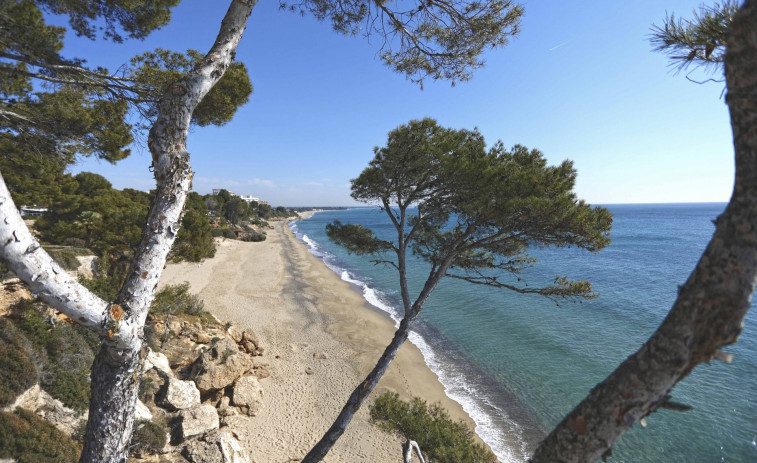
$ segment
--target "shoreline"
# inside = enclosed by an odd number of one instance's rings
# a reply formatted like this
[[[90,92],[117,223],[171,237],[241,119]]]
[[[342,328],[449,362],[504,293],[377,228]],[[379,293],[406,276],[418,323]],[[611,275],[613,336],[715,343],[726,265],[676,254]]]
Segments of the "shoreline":
[[[262,381],[264,392],[264,409],[255,419],[241,418],[230,425],[256,461],[282,462],[301,457],[317,442],[336,416],[350,393],[364,378],[393,336],[395,329],[393,321],[368,303],[351,284],[343,280],[307,249],[288,227],[288,221],[279,221],[269,231],[267,241],[255,243],[220,240],[216,256],[200,264],[182,263],[168,265],[161,279],[161,286],[189,281],[191,290],[205,301],[206,309],[223,322],[231,322],[240,328],[252,328],[259,334],[266,351],[260,361],[271,364],[272,376]],[[371,396],[375,397],[387,390],[395,391],[405,400],[417,395],[430,403],[440,402],[453,419],[461,419],[474,428],[475,424],[458,403],[449,398],[437,376],[428,366],[422,352],[413,343],[405,343]],[[401,440],[369,422],[366,403],[324,461],[337,463],[359,461],[394,462],[401,458]]]
[[[411,330],[408,341],[419,350],[427,368],[431,370],[447,398],[463,409],[464,420],[474,433],[476,441],[492,450],[501,462],[514,462],[527,461],[536,445],[547,435],[531,413],[513,393],[491,379],[486,373],[455,350],[433,326],[419,319]],[[366,307],[389,321],[396,329],[400,320],[396,303],[388,300],[382,289],[366,283],[365,278],[343,267],[321,243],[313,241],[294,221],[289,221],[289,227],[301,243],[336,276],[349,283],[351,288],[367,302]],[[313,211],[302,219],[307,219],[319,211]]]

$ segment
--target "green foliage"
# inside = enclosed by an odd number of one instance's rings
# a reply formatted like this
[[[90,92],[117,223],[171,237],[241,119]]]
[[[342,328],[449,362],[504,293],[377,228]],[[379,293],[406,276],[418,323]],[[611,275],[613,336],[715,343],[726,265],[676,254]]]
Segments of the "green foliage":
[[[189,283],[185,282],[177,285],[168,285],[156,293],[155,298],[150,308],[150,312],[155,315],[169,313],[175,315],[186,314],[188,315],[199,316],[204,313],[204,303],[199,297],[193,294],[189,293]]]
[[[115,190],[107,180],[96,174],[84,172],[76,175],[61,196],[57,198],[51,206],[49,213],[37,220],[35,227],[40,233],[41,239],[54,244],[62,244],[66,239],[75,238],[84,241],[87,246],[100,256],[110,253],[111,267],[118,261],[127,264],[131,256],[131,252],[139,243],[149,207],[149,197],[147,193],[131,189]]]
[[[37,369],[33,361],[33,354],[22,335],[7,318],[0,317],[0,406],[6,405],[27,389],[35,384],[39,377]]]
[[[608,244],[612,217],[606,209],[589,205],[578,199],[573,191],[576,175],[572,162],[567,160],[549,167],[541,151],[517,145],[507,150],[500,141],[487,150],[483,136],[477,131],[447,129],[439,126],[432,118],[411,122],[390,132],[386,146],[374,149],[375,157],[358,177],[352,181],[352,198],[367,203],[378,203],[389,216],[403,242],[394,244],[399,259],[403,258],[405,246],[430,264],[434,278],[448,276],[471,282],[554,298],[596,297],[587,281],[573,282],[558,276],[554,285],[538,288],[525,286],[519,274],[536,262],[527,252],[529,246],[579,247],[591,251],[598,251]],[[375,254],[392,249],[392,243],[379,240],[371,231],[355,225],[335,223],[328,228],[329,238],[354,253]],[[418,207],[418,216],[406,213],[410,206]],[[399,267],[401,262],[389,262]]]
[[[732,0],[727,0],[722,3],[716,3],[712,6],[700,6],[699,11],[693,11],[693,19],[677,19],[672,13],[665,18],[661,26],[653,25],[651,39],[654,50],[669,55],[671,64],[675,65],[681,70],[693,65],[700,66],[707,69],[722,71],[727,44],[728,32],[734,17],[739,8],[739,2]]]
[[[178,4],[180,0],[110,0],[106,2],[94,2],[87,0],[37,0],[38,4],[51,13],[69,16],[70,25],[77,35],[95,39],[98,30],[104,30],[103,36],[116,42],[123,42],[123,32],[130,38],[143,39],[153,31],[167,24],[171,15],[171,8]],[[103,28],[101,21],[105,24]]]
[[[182,220],[182,225],[172,249],[171,258],[176,261],[185,260],[194,262],[198,262],[205,258],[214,257],[216,249],[213,239],[213,232],[208,217],[207,208],[203,199],[195,192],[190,193],[185,206],[185,214]]]
[[[381,428],[389,432],[395,432],[406,438],[416,441],[429,462],[450,463],[471,463],[498,462],[496,456],[487,448],[475,442],[472,431],[465,423],[453,421],[439,404],[430,405],[416,397],[409,403],[401,400],[397,393],[387,392],[378,397],[370,407],[371,420],[378,423]]]
[[[89,370],[94,359],[94,352],[99,346],[99,339],[89,330],[79,325],[60,323],[54,327],[45,319],[37,308],[27,302],[27,309],[23,311],[23,317],[18,323],[17,327],[37,350],[40,364],[40,375],[42,388],[69,407],[82,412],[88,408],[90,391],[88,378]]]
[[[223,215],[228,221],[234,225],[238,225],[242,221],[246,220],[252,213],[247,202],[236,196],[225,202],[223,206]]]
[[[73,463],[77,462],[81,449],[71,439],[45,420],[38,417],[32,412],[20,409],[12,413],[0,411],[0,458],[11,458],[20,463]]]
[[[77,254],[75,251],[67,249],[48,249],[47,251],[50,256],[63,268],[67,270],[75,270],[79,268],[80,264],[79,260],[77,258]]]
[[[517,34],[522,11],[521,7],[509,1],[501,0],[486,1],[438,2],[414,1],[397,5],[387,2],[368,3],[364,2],[340,2],[329,0],[308,0],[291,3],[280,1],[281,7],[302,13],[309,12],[320,20],[329,20],[334,30],[347,35],[376,35],[382,45],[380,56],[389,67],[414,81],[421,82],[426,78],[462,81],[470,79],[473,70],[482,66],[481,54],[489,47],[494,48],[505,45],[509,37]]]
[[[157,453],[165,446],[167,441],[166,436],[165,429],[159,425],[150,421],[144,420],[139,420],[135,425],[135,430],[132,436],[131,444],[133,447],[131,452],[138,451],[148,453]]]
[[[107,262],[107,258],[98,260],[98,274],[91,279],[81,276],[79,278],[79,282],[88,289],[101,298],[106,301],[116,301],[119,290],[122,286],[126,276],[122,273],[118,273],[108,274],[108,269],[107,265],[102,263]]]
[[[267,236],[265,232],[251,229],[242,234],[241,240],[247,242],[261,242],[266,240]]]
[[[223,228],[222,231],[222,237],[232,239],[236,239],[237,237],[235,233],[231,230],[227,228]]]
[[[149,120],[157,115],[157,102],[171,84],[183,77],[203,60],[203,54],[196,50],[189,50],[184,54],[158,48],[153,52],[146,52],[133,58],[131,62],[134,67],[133,76],[145,89],[143,98],[154,103],[146,105],[145,114]],[[200,126],[215,125],[223,125],[232,119],[237,109],[246,103],[253,90],[246,67],[243,63],[233,62],[222,77],[198,105],[192,115],[192,122]]]
[[[360,255],[371,254],[375,254],[393,249],[391,242],[379,240],[372,231],[358,224],[352,224],[346,225],[337,220],[331,224],[327,224],[326,229],[327,234],[332,241],[341,246],[346,248],[348,252]]]

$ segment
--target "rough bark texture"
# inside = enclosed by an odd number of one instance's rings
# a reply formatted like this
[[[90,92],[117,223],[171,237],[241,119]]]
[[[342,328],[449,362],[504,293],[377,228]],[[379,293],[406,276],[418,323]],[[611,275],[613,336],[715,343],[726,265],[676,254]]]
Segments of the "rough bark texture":
[[[256,0],[233,0],[227,12],[215,42],[203,61],[184,78],[172,85],[162,99],[157,119],[150,132],[148,143],[152,156],[157,188],[156,196],[151,205],[143,235],[125,283],[119,294],[119,303],[125,313],[126,320],[142,329],[168,254],[180,228],[183,207],[191,187],[192,176],[186,144],[191,115],[196,106],[222,76],[231,62]],[[125,462],[128,455],[128,445],[133,427],[133,412],[137,399],[140,366],[145,354],[139,337],[136,342],[124,349],[115,350],[106,343],[96,358],[92,368],[92,396],[86,434],[86,442],[80,462]]]
[[[80,284],[56,263],[38,243],[26,226],[1,175],[0,176],[0,242],[0,256],[16,274],[19,278],[28,284],[33,294],[76,321],[92,329],[102,336],[110,335],[115,344],[130,344],[136,339],[138,330],[130,323],[118,323],[111,315],[108,304]]]
[[[659,328],[637,353],[632,355],[564,419],[539,446],[531,462],[593,462],[610,452],[612,445],[640,419],[660,408],[670,408],[669,395],[673,387],[701,363],[725,356],[718,349],[735,342],[742,329],[744,318],[750,306],[757,268],[757,27],[757,0],[747,2],[734,21],[730,34],[726,60],[726,76],[736,161],[736,176],[733,194],[727,209],[718,219],[714,236],[687,282],[679,289],[679,295],[670,312]]]
[[[80,462],[125,462],[128,455],[128,445],[132,431],[139,379],[138,373],[144,356],[142,329],[169,251],[179,230],[183,207],[191,186],[192,174],[186,149],[186,141],[192,112],[229,66],[256,0],[233,0],[223,20],[217,39],[203,61],[184,78],[172,85],[162,99],[157,119],[150,132],[149,143],[157,185],[157,193],[150,209],[140,245],[136,252],[129,274],[116,304],[109,304],[94,295],[68,275],[39,246],[23,222],[0,176],[0,237],[3,243],[0,255],[32,290],[55,308],[100,334],[105,341],[92,366],[92,396],[85,443]]]

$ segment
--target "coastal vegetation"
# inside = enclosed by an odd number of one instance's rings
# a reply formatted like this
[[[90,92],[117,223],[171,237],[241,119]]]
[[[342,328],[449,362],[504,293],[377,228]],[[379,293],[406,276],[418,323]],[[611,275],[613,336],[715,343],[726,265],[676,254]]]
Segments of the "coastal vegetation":
[[[428,462],[449,463],[497,463],[497,458],[487,447],[475,442],[473,430],[463,422],[456,422],[450,418],[444,409],[437,404],[430,405],[421,399],[416,397],[409,402],[403,401],[397,393],[387,392],[377,397],[370,407],[370,418],[386,431],[396,433],[407,440],[416,442],[419,448],[423,451]]]
[[[139,385],[138,371],[144,359],[144,325],[163,268],[187,216],[199,228],[198,237],[208,243],[200,212],[188,206],[192,174],[186,144],[190,125],[224,124],[253,91],[244,67],[232,60],[255,1],[232,0],[213,46],[205,57],[192,51],[180,56],[160,50],[134,58],[131,68],[120,74],[60,55],[65,28],[46,24],[43,11],[68,16],[74,33],[93,39],[101,33],[105,40],[141,39],[167,22],[177,0],[91,2],[14,0],[0,4],[0,67],[5,78],[0,89],[0,199],[0,257],[46,303],[69,316],[77,328],[50,335],[38,314],[23,315],[3,339],[3,349],[21,350],[24,355],[8,356],[20,377],[2,379],[14,391],[31,381],[32,351],[52,362],[73,362],[70,371],[55,371],[57,365],[47,364],[49,387],[73,405],[83,403],[82,381],[67,374],[82,375],[81,359],[65,359],[66,354],[89,345],[87,336],[75,337],[79,329],[100,343],[93,353],[88,419],[81,461],[122,461],[127,458]],[[727,358],[719,349],[736,341],[753,292],[757,258],[755,227],[757,212],[757,165],[754,161],[757,42],[752,27],[757,21],[757,1],[747,0],[729,22],[727,39],[692,40],[686,59],[724,63],[736,159],[736,182],[729,208],[718,218],[713,239],[659,331],[557,426],[536,452],[533,461],[593,461],[610,454],[613,443],[648,414],[662,408],[676,408],[669,395],[672,388],[702,362]],[[467,214],[475,218],[483,197],[472,185],[488,191],[497,185],[500,159],[539,165],[541,154],[518,146],[509,151],[500,145],[482,155],[477,132],[442,132],[442,144],[466,142],[460,156],[439,155],[443,162],[409,166],[409,174],[421,173],[420,166],[452,176],[451,188],[423,176],[413,179],[428,188],[415,202],[429,202],[415,219],[394,211],[413,204],[403,190],[401,199],[372,189],[388,152],[377,151],[377,162],[356,184],[358,197],[392,200],[382,205],[398,231],[397,242],[380,240],[366,230],[334,223],[332,235],[355,251],[398,252],[398,272],[409,247],[432,266],[436,280],[445,276],[550,297],[587,297],[593,294],[589,285],[560,278],[550,287],[528,288],[493,278],[486,270],[497,268],[516,274],[529,260],[520,258],[521,243],[498,242],[485,222],[465,222]],[[420,85],[426,79],[467,80],[483,63],[479,57],[486,48],[502,46],[518,31],[521,8],[500,0],[481,3],[417,2],[416,7],[397,12],[391,4],[323,1],[281,5],[329,21],[339,33],[378,36],[383,62]],[[134,132],[146,128],[157,189],[146,198],[134,189],[115,194],[108,183],[94,175],[64,176],[65,170],[80,154],[114,162],[129,156]],[[101,280],[79,282],[62,271],[27,228],[13,201],[52,205],[67,223],[41,220],[40,231],[50,243],[69,237],[62,245],[93,247],[107,273]],[[51,432],[43,439],[28,437],[29,429],[47,431],[34,417],[2,412],[3,428],[14,431],[2,437],[11,449],[44,443],[44,450],[31,451],[45,456],[58,436]],[[567,244],[599,249],[602,244],[601,211],[585,213],[586,223],[569,214],[565,225],[600,229],[598,233],[565,237]],[[400,345],[435,281],[412,303],[402,288],[406,317],[397,341]],[[561,193],[572,180],[570,165],[551,170]],[[554,211],[550,203],[537,201],[522,211],[528,218]],[[306,461],[319,461],[333,441],[315,449]],[[355,390],[360,403],[372,386],[368,380]],[[464,225],[482,226],[479,236],[469,235]],[[52,459],[66,462],[69,449],[60,449],[67,455],[49,454]],[[229,206],[232,223],[241,221],[239,211]],[[495,209],[489,220],[496,225],[504,213]],[[177,250],[198,259],[198,254],[180,246]],[[675,39],[676,30],[666,26],[663,32]],[[464,221],[447,229],[453,216]],[[130,113],[144,118],[131,125]],[[724,59],[716,51],[727,43]],[[536,239],[552,245],[547,234]]]
[[[605,208],[593,207],[578,199],[573,191],[577,174],[570,160],[550,167],[540,151],[517,145],[508,150],[500,141],[487,150],[483,137],[478,131],[448,129],[428,118],[412,121],[390,132],[386,146],[374,149],[374,158],[358,177],[352,180],[352,198],[365,203],[377,203],[395,230],[393,240],[380,239],[373,231],[358,224],[343,224],[337,221],[326,226],[329,238],[353,253],[372,256],[377,264],[388,264],[397,270],[403,311],[403,317],[393,339],[367,377],[353,392],[331,428],[303,461],[319,461],[334,444],[378,382],[408,336],[413,322],[440,281],[446,277],[527,294],[537,294],[556,300],[596,297],[589,281],[571,281],[565,276],[556,276],[553,285],[534,287],[526,285],[519,276],[523,271],[537,262],[528,253],[528,247],[577,247],[596,252],[608,244],[612,218]],[[428,277],[417,294],[411,294],[407,272],[409,252],[428,263]],[[412,207],[418,208],[416,214],[409,212]]]

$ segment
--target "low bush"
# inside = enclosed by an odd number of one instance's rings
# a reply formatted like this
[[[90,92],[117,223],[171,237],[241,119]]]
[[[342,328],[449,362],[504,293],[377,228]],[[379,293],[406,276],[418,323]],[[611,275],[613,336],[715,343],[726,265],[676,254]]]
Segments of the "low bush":
[[[53,425],[38,417],[34,413],[18,408],[14,413],[0,412],[0,458],[10,458],[19,463],[76,463],[82,449]]]
[[[135,430],[132,436],[131,444],[132,446],[132,452],[151,453],[156,453],[162,449],[166,444],[167,440],[164,428],[157,424],[146,420],[139,420],[135,425]]]
[[[223,228],[225,229],[222,229],[222,235],[224,238],[235,239],[237,238],[236,234],[231,230],[227,228]]]
[[[38,371],[31,357],[29,347],[25,338],[13,324],[5,318],[0,318],[0,406],[7,404],[38,381],[39,377]]]
[[[169,313],[175,315],[186,314],[188,315],[199,316],[204,313],[204,304],[198,296],[189,293],[189,283],[185,282],[177,285],[168,285],[156,293],[155,298],[149,311],[155,315]]]
[[[54,327],[33,304],[22,312],[22,317],[17,323],[18,328],[36,349],[39,357],[40,381],[42,388],[69,407],[79,411],[85,411],[89,405],[90,390],[88,377],[95,351],[99,348],[100,341],[96,336],[84,327],[59,323]]]
[[[214,228],[216,229],[212,229],[211,233],[213,237],[222,237],[223,235],[223,230],[219,228]]]
[[[47,252],[63,269],[68,270],[75,270],[79,268],[80,264],[79,260],[77,258],[77,252],[67,249],[48,249]]]
[[[251,229],[246,232],[241,238],[242,241],[251,242],[260,242],[265,241],[266,237],[266,233],[261,231],[253,230],[255,229]]]
[[[410,403],[400,399],[397,393],[388,392],[379,396],[370,407],[371,420],[388,432],[394,432],[417,442],[428,461],[443,463],[497,463],[497,458],[489,449],[474,441],[473,432],[465,423],[453,421],[439,404],[429,405],[420,398],[414,398]]]

